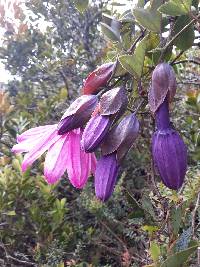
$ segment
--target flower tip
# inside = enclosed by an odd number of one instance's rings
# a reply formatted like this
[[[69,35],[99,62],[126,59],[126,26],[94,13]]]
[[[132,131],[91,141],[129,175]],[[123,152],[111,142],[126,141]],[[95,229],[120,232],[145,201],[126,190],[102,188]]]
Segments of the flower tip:
[[[23,163],[22,162],[21,169],[23,173],[27,171],[25,170],[27,170],[29,166],[27,164]]]

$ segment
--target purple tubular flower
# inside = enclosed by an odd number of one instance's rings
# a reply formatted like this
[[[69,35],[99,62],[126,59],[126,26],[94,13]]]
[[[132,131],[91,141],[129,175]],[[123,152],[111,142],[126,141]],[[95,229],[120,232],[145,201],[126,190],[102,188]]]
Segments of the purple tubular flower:
[[[185,145],[180,135],[174,130],[169,128],[164,130],[159,130],[154,133],[152,141],[152,151],[154,162],[158,169],[160,175],[163,182],[168,188],[176,190],[182,186],[187,168],[187,150]]]
[[[75,100],[66,111],[62,117],[58,125],[58,135],[62,135],[72,130],[83,126],[89,119],[97,104],[98,100],[97,96],[93,95],[82,95],[82,96]]]
[[[97,198],[102,201],[107,201],[110,197],[113,192],[115,186],[118,173],[119,169],[119,166],[116,157],[116,153],[112,153],[112,154],[104,156],[103,155],[97,163],[95,174],[95,193]]]
[[[168,103],[166,99],[160,106],[155,114],[156,125],[158,129],[163,130],[161,129],[166,129],[170,128],[170,124],[169,113]]]
[[[112,121],[109,116],[96,115],[89,120],[85,128],[82,136],[81,145],[83,150],[87,152],[90,152],[95,150],[100,144],[107,133],[109,129],[112,122]]]
[[[182,139],[178,133],[170,127],[169,113],[168,106],[168,102],[167,97],[160,106],[156,112],[156,120],[157,130],[154,134],[152,140],[152,151],[154,162],[157,167],[160,174],[162,180],[165,185],[171,189],[176,190],[180,188],[183,183],[185,174],[187,169],[187,149]]]

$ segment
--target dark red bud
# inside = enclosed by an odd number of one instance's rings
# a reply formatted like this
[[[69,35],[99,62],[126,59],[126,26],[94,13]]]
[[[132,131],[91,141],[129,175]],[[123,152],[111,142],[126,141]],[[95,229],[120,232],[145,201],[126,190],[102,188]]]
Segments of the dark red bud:
[[[82,91],[82,93],[87,95],[90,94],[96,94],[100,91],[101,87],[105,86],[111,77],[116,65],[116,63],[110,62],[111,63],[107,63],[100,66],[95,70],[89,74],[90,75],[86,78]]]

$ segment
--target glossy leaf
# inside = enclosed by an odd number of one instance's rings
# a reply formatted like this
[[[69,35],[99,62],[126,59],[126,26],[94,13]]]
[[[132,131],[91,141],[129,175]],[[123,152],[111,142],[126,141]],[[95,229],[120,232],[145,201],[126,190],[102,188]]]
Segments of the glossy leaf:
[[[150,249],[149,249],[151,257],[155,263],[156,262],[159,260],[160,253],[161,254],[159,245],[157,243],[153,242],[151,242],[150,245]]]
[[[170,0],[162,5],[159,9],[160,12],[171,16],[178,16],[186,14],[188,14],[190,10],[192,2],[192,0]]]
[[[173,255],[168,257],[161,265],[161,267],[182,267],[182,266],[188,259],[196,250],[198,246],[199,245],[195,245],[195,246],[190,247],[187,249],[180,252],[176,253]]]
[[[123,109],[123,110],[127,108],[126,107],[128,103],[128,101],[125,89],[122,87],[116,87],[118,88],[114,88],[103,94],[99,102],[100,110],[100,114],[105,116],[106,115],[110,115],[115,114]]]
[[[182,225],[182,212],[180,207],[176,208],[173,208],[171,211],[171,221],[173,233],[176,235],[179,233],[179,230]]]
[[[194,26],[192,25],[186,29],[183,33],[179,35],[174,42],[174,44],[177,48],[181,50],[186,50],[193,46],[195,35],[194,30]],[[177,19],[173,29],[173,34],[175,35],[185,26],[191,21],[191,19],[188,15],[185,15],[181,16]]]
[[[119,124],[113,127],[106,137],[105,141],[102,145],[102,151],[103,155],[104,155],[110,154],[117,150],[117,157],[118,161],[120,161],[124,158],[128,151],[130,149],[138,135],[139,129],[139,123],[135,115],[134,114],[130,114],[123,119],[121,121]]]
[[[141,8],[135,8],[133,11],[133,13],[137,21],[144,27],[149,30],[154,32],[158,32],[160,31],[161,23],[161,15],[158,11],[154,10],[149,10]]]
[[[104,35],[109,39],[114,42],[120,42],[120,37],[119,32],[115,30],[111,27],[105,23],[101,22],[100,25],[101,23],[101,30]]]
[[[140,78],[141,77],[143,68],[145,55],[146,47],[146,40],[144,40],[140,42],[136,48],[133,55],[123,55],[119,57],[119,60],[124,69],[125,69],[136,78]]]

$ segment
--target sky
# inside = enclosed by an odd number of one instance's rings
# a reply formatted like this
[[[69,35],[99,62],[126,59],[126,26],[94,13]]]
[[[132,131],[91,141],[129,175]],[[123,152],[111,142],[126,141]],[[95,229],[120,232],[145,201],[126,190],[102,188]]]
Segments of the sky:
[[[1,58],[0,60],[0,82],[4,83],[8,82],[8,80],[12,79],[12,77],[9,72],[5,70],[4,65],[2,62]],[[0,5],[2,4],[5,6],[7,6],[6,11],[6,16],[7,16],[12,20],[13,15],[13,11],[12,8],[9,8],[8,5],[9,2],[14,3],[12,2],[17,2],[20,0],[0,0]],[[122,12],[128,9],[128,8],[132,8],[133,4],[137,1],[135,0],[131,1],[125,0],[122,1],[124,2],[123,3],[127,5],[116,7],[118,6],[112,6],[115,8],[121,11]],[[3,41],[3,32],[4,32],[2,28],[0,28],[0,47]],[[121,0],[112,0],[114,1],[109,1],[112,2],[118,3],[122,2]],[[41,22],[41,26],[44,26],[43,22]],[[10,6],[12,6],[11,4]]]

